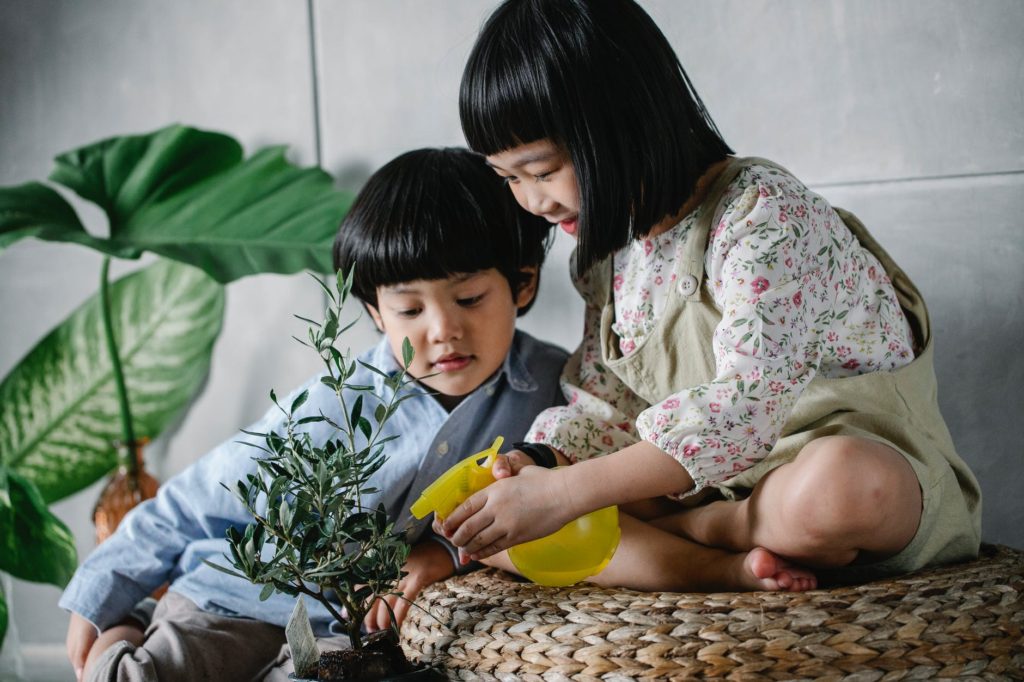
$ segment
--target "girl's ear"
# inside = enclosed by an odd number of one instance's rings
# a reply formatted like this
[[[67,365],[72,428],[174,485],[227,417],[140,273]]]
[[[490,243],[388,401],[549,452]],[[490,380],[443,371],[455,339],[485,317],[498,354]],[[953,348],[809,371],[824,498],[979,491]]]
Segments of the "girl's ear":
[[[379,332],[384,333],[385,329],[383,321],[379,311],[374,306],[364,302],[364,306],[369,313],[375,325]]]
[[[530,304],[536,295],[539,276],[539,269],[536,265],[519,270],[524,275],[524,279],[520,285],[515,297],[515,303],[518,309],[522,309]]]

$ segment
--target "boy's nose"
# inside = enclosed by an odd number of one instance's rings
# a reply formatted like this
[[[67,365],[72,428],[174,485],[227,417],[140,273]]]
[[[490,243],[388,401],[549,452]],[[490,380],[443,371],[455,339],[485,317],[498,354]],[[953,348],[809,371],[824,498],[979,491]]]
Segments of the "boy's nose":
[[[460,338],[462,334],[462,326],[457,315],[447,312],[438,312],[431,321],[430,332],[431,340],[437,342],[446,342],[451,340]]]

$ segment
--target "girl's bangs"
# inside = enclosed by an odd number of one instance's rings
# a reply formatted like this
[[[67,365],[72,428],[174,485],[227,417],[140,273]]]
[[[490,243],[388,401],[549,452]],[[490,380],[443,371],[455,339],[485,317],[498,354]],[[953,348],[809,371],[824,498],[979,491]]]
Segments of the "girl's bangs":
[[[547,96],[549,88],[547,83],[525,64],[521,52],[512,45],[497,44],[491,47],[491,55],[472,54],[465,70],[460,90],[460,116],[465,137],[471,149],[486,156],[544,138],[558,139],[552,123],[551,98]]]

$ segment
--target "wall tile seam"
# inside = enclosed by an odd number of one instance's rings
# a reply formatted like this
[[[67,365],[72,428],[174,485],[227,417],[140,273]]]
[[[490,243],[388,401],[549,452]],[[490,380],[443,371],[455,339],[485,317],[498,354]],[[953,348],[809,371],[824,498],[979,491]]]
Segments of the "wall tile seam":
[[[1024,179],[1024,169],[1018,170],[1011,169],[989,172],[939,175],[931,176],[918,176],[820,182],[806,181],[807,186],[812,190],[825,189],[831,190],[838,189],[867,189],[891,185],[930,186],[949,184],[956,184],[960,187],[971,187],[994,186],[1020,179]]]

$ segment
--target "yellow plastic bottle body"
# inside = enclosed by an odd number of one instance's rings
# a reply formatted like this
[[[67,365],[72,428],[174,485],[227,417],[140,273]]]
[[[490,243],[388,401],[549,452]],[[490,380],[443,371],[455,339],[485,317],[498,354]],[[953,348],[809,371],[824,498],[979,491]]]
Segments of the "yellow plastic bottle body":
[[[554,533],[541,538],[514,546],[508,549],[509,558],[521,574],[535,583],[546,586],[565,586],[572,585],[601,572],[609,563],[617,548],[621,535],[618,519],[618,510],[616,506],[609,506],[584,515],[570,522]]]
[[[571,521],[553,534],[508,549],[509,558],[523,576],[538,584],[548,586],[566,586],[574,584],[603,570],[615,552],[620,538],[617,507],[611,506],[590,513]],[[425,490],[411,508],[412,514],[420,520],[433,511],[441,519],[445,518],[472,494],[494,482],[491,466],[503,441],[499,435],[489,449],[468,457],[452,467]]]

